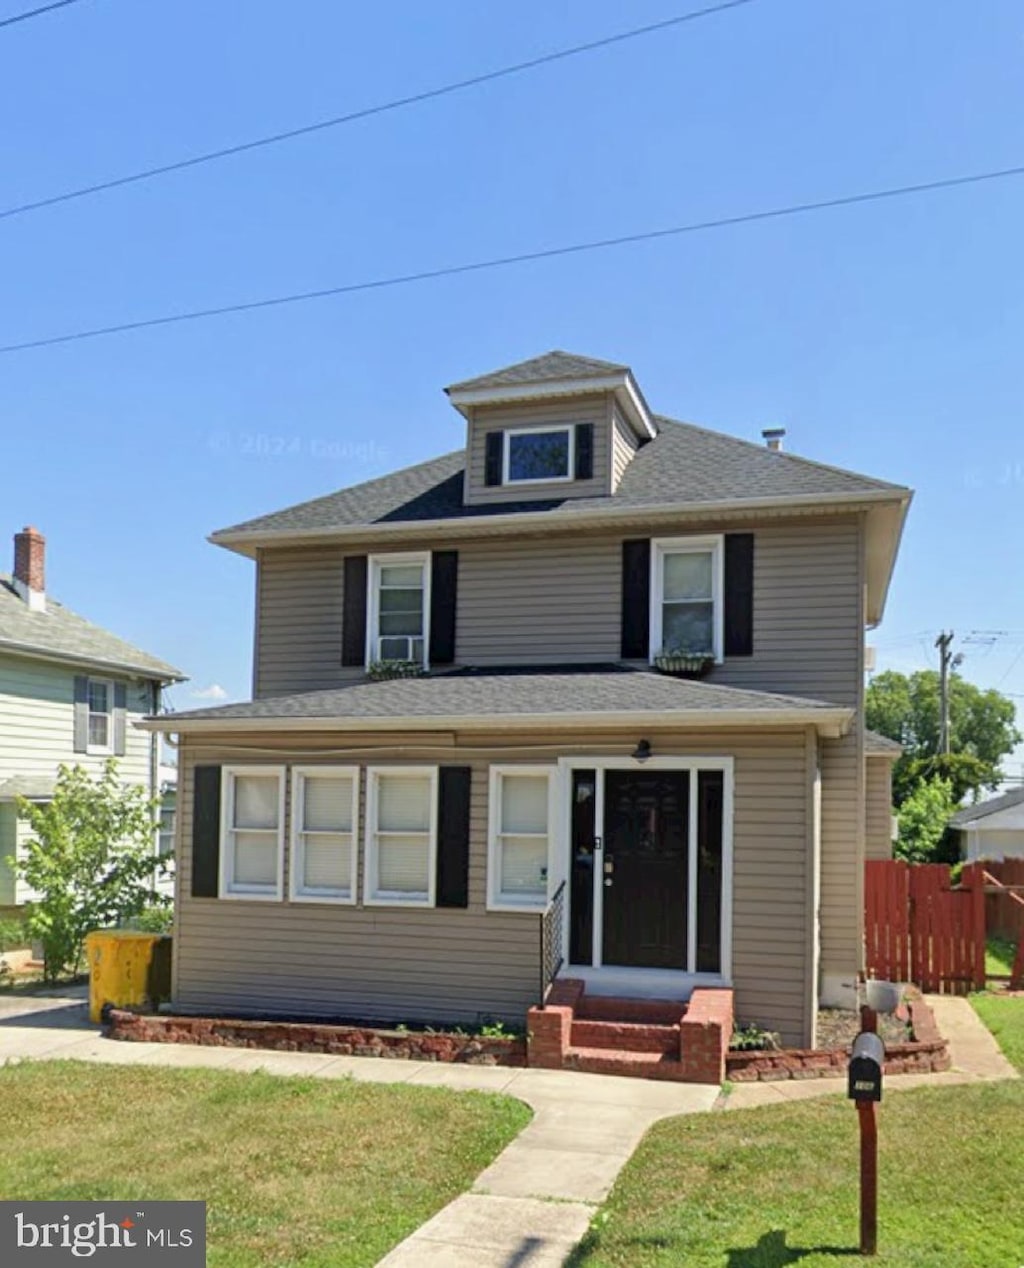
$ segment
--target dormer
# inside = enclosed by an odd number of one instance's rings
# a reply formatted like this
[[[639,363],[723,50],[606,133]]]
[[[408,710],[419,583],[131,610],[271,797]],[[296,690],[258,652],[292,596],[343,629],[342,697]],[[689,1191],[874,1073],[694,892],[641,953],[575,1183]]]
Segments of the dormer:
[[[637,449],[657,434],[657,425],[628,366],[555,351],[445,388],[451,402],[467,420],[467,453],[464,498],[466,505],[559,501],[612,494]]]

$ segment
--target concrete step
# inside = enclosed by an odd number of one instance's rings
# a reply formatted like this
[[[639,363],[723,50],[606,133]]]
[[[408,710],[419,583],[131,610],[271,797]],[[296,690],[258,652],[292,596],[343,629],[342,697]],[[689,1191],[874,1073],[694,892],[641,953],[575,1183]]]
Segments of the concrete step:
[[[575,1071],[665,1081],[684,1081],[681,1062],[659,1053],[645,1052],[614,1052],[607,1049],[571,1046],[566,1052],[562,1068]]]
[[[571,1030],[570,1043],[573,1048],[599,1049],[614,1051],[652,1053],[678,1058],[680,1047],[680,1027],[676,1025],[646,1024],[629,1022],[574,1019]]]

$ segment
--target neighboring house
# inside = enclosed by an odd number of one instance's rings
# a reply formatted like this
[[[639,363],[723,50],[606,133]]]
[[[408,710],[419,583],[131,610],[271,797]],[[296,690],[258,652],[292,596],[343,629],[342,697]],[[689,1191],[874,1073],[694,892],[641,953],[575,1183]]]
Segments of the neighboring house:
[[[958,833],[961,857],[969,863],[980,859],[998,861],[1008,858],[1024,857],[1024,787],[959,810],[950,820],[950,827]]]
[[[866,729],[864,734],[865,746],[866,786],[865,859],[888,859],[892,857],[894,844],[898,834],[898,825],[892,803],[892,772],[894,764],[902,754],[902,745],[876,732]]]
[[[733,987],[738,1017],[778,1029],[787,1043],[811,1044],[819,1001],[852,1006],[861,962],[867,783],[863,720],[864,630],[881,620],[910,490],[787,454],[653,414],[628,367],[557,352],[447,389],[466,426],[466,445],[448,455],[213,534],[213,542],[256,561],[254,702],[182,713],[142,725],[178,733],[181,801],[173,990],[177,1008],[409,1021],[522,1019],[542,993],[542,929],[562,954],[561,976],[585,980],[588,992],[684,1000],[698,984]],[[706,652],[710,671],[696,680],[656,673],[653,659],[664,648]],[[375,682],[383,667],[423,675]]]
[[[133,723],[159,710],[163,686],[184,679],[179,670],[134,647],[65,608],[45,591],[45,540],[34,528],[26,528],[14,538],[14,573],[0,575],[0,908],[15,908],[31,896],[7,862],[28,836],[30,826],[17,818],[16,795],[45,802],[52,794],[59,764],[79,764],[97,775],[109,757],[118,758],[122,780],[143,786],[152,797],[162,792],[158,772],[158,738],[138,730]]]

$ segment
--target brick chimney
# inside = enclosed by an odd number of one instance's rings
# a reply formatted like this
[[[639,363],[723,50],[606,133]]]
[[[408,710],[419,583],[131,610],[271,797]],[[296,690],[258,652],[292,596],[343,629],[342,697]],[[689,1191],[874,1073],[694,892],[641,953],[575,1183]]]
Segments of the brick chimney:
[[[32,610],[45,611],[45,538],[34,527],[28,526],[14,536],[14,564],[13,577],[15,589]]]

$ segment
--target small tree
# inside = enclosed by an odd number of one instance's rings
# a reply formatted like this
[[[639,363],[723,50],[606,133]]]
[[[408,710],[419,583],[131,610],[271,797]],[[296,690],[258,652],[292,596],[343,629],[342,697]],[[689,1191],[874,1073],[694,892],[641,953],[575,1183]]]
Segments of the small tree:
[[[949,819],[956,807],[951,784],[946,780],[937,778],[921,781],[905,799],[898,812],[898,837],[894,847],[894,856],[913,863],[949,861],[944,846]]]
[[[65,971],[81,971],[85,935],[93,930],[118,924],[152,906],[169,905],[170,900],[153,888],[157,874],[167,871],[155,853],[155,802],[149,799],[141,787],[121,784],[116,761],[109,760],[96,780],[82,766],[60,767],[52,800],[39,804],[18,798],[18,816],[29,823],[34,833],[13,865],[21,878],[38,896],[27,905],[26,925],[29,935],[43,943],[44,977],[52,983]]]

